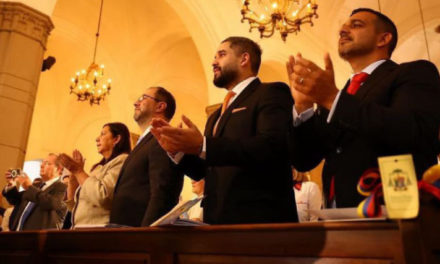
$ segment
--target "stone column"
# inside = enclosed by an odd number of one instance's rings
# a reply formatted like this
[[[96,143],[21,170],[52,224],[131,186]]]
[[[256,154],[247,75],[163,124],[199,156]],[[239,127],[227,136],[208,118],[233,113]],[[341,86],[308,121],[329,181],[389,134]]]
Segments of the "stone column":
[[[4,171],[9,168],[22,168],[26,151],[27,144],[32,116],[44,53],[49,33],[54,27],[50,18],[46,15],[21,3],[0,1],[0,188],[2,189],[5,184]]]

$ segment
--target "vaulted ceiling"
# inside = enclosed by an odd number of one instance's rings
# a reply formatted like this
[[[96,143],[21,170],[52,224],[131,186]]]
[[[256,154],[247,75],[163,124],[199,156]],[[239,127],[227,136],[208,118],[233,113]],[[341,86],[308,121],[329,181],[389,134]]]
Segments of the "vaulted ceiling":
[[[51,70],[41,75],[30,138],[27,158],[39,157],[50,151],[69,151],[75,147],[85,148],[94,161],[98,157],[92,141],[103,123],[111,121],[123,121],[134,131],[138,129],[132,118],[132,102],[146,86],[159,85],[166,87],[176,95],[178,106],[176,123],[180,114],[186,114],[202,128],[205,121],[204,107],[221,101],[225,92],[213,86],[211,62],[216,48],[221,40],[232,35],[248,36],[258,42],[263,47],[263,62],[260,76],[264,81],[286,80],[284,65],[288,55],[300,52],[305,56],[323,66],[323,53],[329,51],[335,65],[337,85],[343,86],[350,72],[350,67],[337,56],[337,31],[355,7],[367,7],[378,9],[379,1],[383,12],[397,23],[400,37],[393,59],[400,62],[418,59],[428,59],[421,17],[417,0],[341,0],[335,1],[317,0],[319,17],[312,28],[306,24],[298,35],[290,35],[284,43],[277,33],[270,39],[260,39],[257,32],[249,33],[248,25],[240,22],[241,0],[105,0],[97,61],[106,65],[107,73],[112,77],[114,89],[103,105],[90,107],[87,103],[79,103],[68,93],[69,79],[78,69],[85,68],[91,63],[99,10],[100,0],[22,0],[27,4],[47,14],[52,18],[55,28],[49,38],[46,55],[56,56],[57,62]],[[422,7],[431,60],[440,67],[440,35],[433,30],[440,24],[440,0],[420,0]],[[48,138],[47,131],[56,131]]]

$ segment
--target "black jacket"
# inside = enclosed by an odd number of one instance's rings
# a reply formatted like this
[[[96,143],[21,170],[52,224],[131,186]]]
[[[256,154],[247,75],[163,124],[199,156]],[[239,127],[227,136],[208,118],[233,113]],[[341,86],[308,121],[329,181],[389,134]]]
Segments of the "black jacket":
[[[289,125],[292,121],[291,117],[293,101],[288,87],[282,83],[261,83],[257,78],[245,88],[226,110],[217,127],[217,133],[213,136],[213,128],[220,115],[220,108],[208,118],[205,130],[206,142],[206,161],[196,156],[187,155],[182,159],[181,165],[187,175],[197,180],[205,178],[205,198],[202,204],[204,211],[204,221],[211,224],[261,223],[290,222],[298,221],[292,183],[291,169],[288,158],[287,135]]]
[[[359,179],[365,170],[378,167],[377,157],[412,153],[418,177],[421,178],[423,171],[437,162],[436,156],[440,122],[440,83],[438,71],[432,63],[425,61],[417,61],[398,65],[391,61],[387,61],[376,68],[354,96],[346,93],[346,86],[341,94],[330,123],[327,123],[328,110],[319,107],[313,117],[294,129],[291,144],[292,163],[298,170],[303,171],[309,170],[314,167],[324,158],[323,183],[325,197],[328,196],[331,178],[335,176],[335,191],[337,207],[350,207],[357,206],[364,197],[359,195],[356,187]]]

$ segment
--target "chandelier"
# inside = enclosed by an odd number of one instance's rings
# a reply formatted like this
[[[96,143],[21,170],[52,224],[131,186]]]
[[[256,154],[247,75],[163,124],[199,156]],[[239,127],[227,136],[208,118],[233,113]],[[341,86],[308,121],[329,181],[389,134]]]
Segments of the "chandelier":
[[[243,0],[243,6],[241,10],[242,17],[241,22],[248,20],[250,27],[250,33],[255,27],[260,33],[260,38],[264,37],[269,38],[274,34],[275,30],[279,31],[284,42],[289,33],[296,33],[299,31],[302,24],[309,23],[313,27],[312,17],[318,18],[316,11],[318,7],[314,0]]]
[[[71,77],[70,94],[76,94],[78,101],[89,101],[90,105],[97,104],[99,105],[100,101],[104,99],[106,95],[110,93],[111,85],[111,80],[109,77],[108,79],[104,78],[104,64],[99,65],[95,62],[97,50],[100,29],[102,10],[104,0],[101,0],[100,10],[94,50],[93,60],[91,64],[87,70],[83,69],[79,71],[77,71],[75,77]]]

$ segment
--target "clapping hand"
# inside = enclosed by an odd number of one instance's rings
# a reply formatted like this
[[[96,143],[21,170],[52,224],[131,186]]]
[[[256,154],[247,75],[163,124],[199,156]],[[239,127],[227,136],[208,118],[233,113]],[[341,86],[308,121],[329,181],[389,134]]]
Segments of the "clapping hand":
[[[82,156],[82,155],[78,150],[74,150],[72,154],[73,158],[64,153],[60,154],[58,157],[58,161],[59,163],[73,174],[75,174],[84,171],[84,165],[85,161]]]
[[[286,65],[291,91],[295,101],[295,108],[301,112],[307,108],[311,107],[315,103],[325,108],[330,109],[337,94],[338,90],[335,84],[333,65],[329,54],[325,54],[324,59],[325,65],[325,69],[322,69],[313,62],[302,57],[302,56],[299,52],[295,58],[291,55]]]
[[[169,123],[162,119],[158,118],[154,118],[152,124],[152,128],[151,133],[155,136],[162,148],[171,154],[175,154],[178,152],[182,152],[186,154],[192,154],[199,155],[202,149],[203,141],[203,136],[196,126],[192,122],[190,119],[185,116],[182,116],[182,120],[186,127],[183,127],[181,123],[178,127],[172,127]]]

